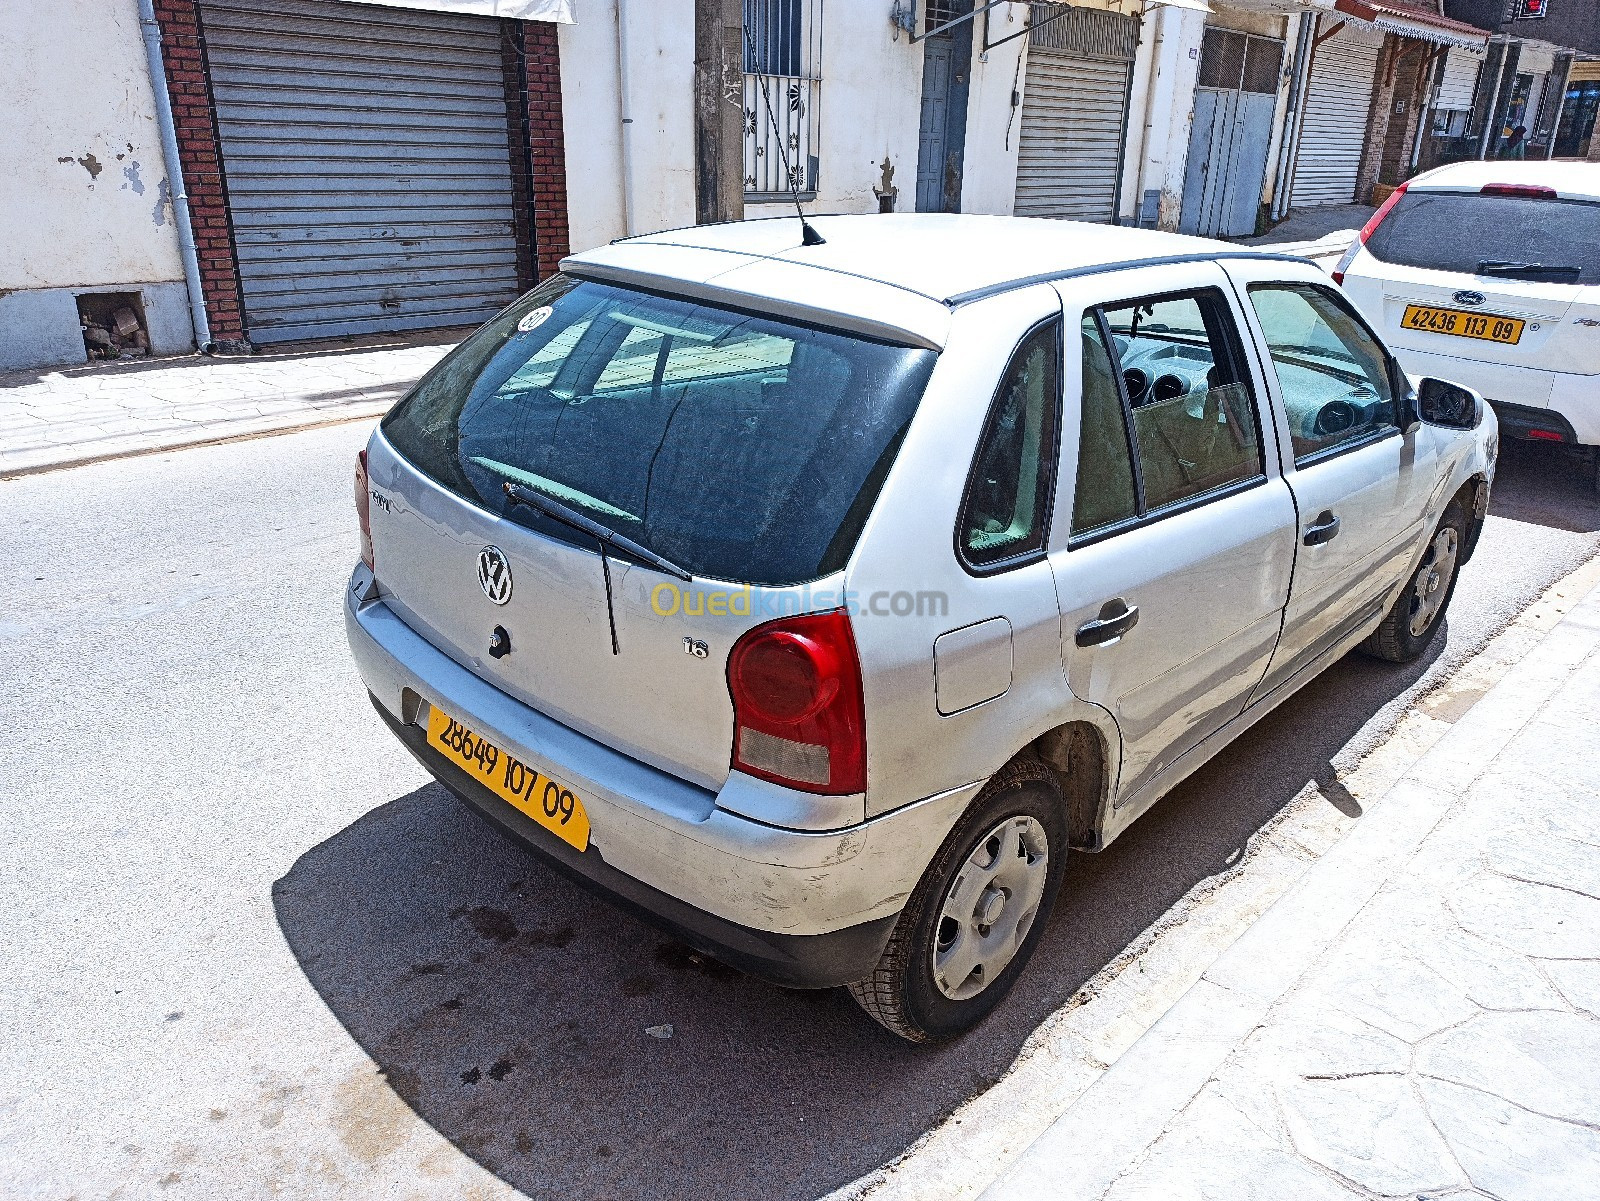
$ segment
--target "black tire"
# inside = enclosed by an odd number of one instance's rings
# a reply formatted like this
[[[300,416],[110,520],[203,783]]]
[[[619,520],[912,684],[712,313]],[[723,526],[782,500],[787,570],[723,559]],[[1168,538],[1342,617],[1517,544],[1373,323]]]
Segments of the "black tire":
[[[897,1035],[916,1043],[940,1042],[959,1036],[983,1020],[1008,993],[1042,935],[1064,875],[1068,844],[1065,806],[1050,770],[1032,759],[1015,761],[996,774],[941,846],[900,916],[876,968],[869,976],[848,986],[851,995],[872,1018]],[[1028,832],[1041,831],[1045,841],[1043,892],[1015,951],[991,983],[976,983],[980,990],[970,997],[954,998],[934,979],[934,956],[940,937],[943,906],[957,878],[997,828],[1015,819],[1033,819]],[[981,979],[982,963],[966,979],[968,988]]]
[[[1452,502],[1429,538],[1427,547],[1401,593],[1379,627],[1361,644],[1360,649],[1368,655],[1393,663],[1408,663],[1421,656],[1436,636],[1442,624],[1459,576],[1459,568],[1467,549],[1467,517],[1461,505]],[[1416,620],[1429,603],[1422,595],[1422,585],[1442,562],[1441,541],[1453,535],[1454,549],[1449,558],[1447,575],[1434,585],[1434,590],[1443,589],[1443,596],[1423,623]]]

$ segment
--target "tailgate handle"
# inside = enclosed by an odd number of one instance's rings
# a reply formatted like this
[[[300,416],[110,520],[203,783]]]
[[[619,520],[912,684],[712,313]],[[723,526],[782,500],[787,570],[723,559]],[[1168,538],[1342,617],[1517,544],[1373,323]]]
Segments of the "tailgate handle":
[[[1098,617],[1078,627],[1075,640],[1079,648],[1109,643],[1119,639],[1137,624],[1140,612],[1136,606],[1129,606],[1119,598],[1104,604]]]
[[[1340,531],[1341,519],[1329,510],[1324,510],[1317,518],[1315,523],[1306,530],[1303,541],[1306,546],[1322,545],[1332,540]]]

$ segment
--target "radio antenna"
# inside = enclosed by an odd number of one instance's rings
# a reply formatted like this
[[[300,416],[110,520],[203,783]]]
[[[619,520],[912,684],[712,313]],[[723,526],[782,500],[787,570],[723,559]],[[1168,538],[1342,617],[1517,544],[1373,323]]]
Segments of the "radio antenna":
[[[787,151],[787,144],[781,133],[771,101],[766,73],[755,70],[779,153],[782,166],[790,185],[792,199],[801,225],[803,246],[813,246],[825,244],[825,239],[810,225],[802,208],[800,197],[800,180],[791,167]],[[761,65],[754,40],[747,22],[743,30],[753,70]]]

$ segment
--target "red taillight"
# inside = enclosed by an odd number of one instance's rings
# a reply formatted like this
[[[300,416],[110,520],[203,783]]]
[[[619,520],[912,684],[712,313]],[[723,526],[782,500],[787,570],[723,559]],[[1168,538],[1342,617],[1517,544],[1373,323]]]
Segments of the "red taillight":
[[[371,532],[370,509],[370,489],[367,467],[367,453],[364,448],[357,455],[354,484],[354,496],[360,532],[360,547],[361,559],[368,569],[375,572],[375,558]]]
[[[848,615],[842,611],[780,619],[749,631],[734,646],[728,662],[728,678],[735,714],[732,767],[769,781],[818,794],[843,795],[865,790],[865,727],[860,668]]]
[[[1331,273],[1334,283],[1342,285],[1347,269],[1360,249],[1368,240],[1406,192],[1408,185],[1402,182],[1385,200],[1359,232],[1357,237],[1335,268]]]
[[[1493,183],[1482,186],[1479,194],[1488,195],[1507,196],[1541,200],[1558,200],[1558,194],[1554,189],[1541,185]]]
[[[1529,439],[1562,442],[1566,440],[1560,432],[1542,429],[1532,429],[1527,431],[1526,435]]]

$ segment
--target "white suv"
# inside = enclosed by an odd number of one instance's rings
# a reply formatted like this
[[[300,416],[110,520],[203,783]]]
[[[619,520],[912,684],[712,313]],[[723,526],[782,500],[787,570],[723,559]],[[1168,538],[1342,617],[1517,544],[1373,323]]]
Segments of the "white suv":
[[[1099,851],[1175,784],[1352,647],[1403,662],[1429,646],[1484,518],[1494,466],[1495,420],[1474,393],[1434,379],[1413,387],[1338,289],[1311,263],[1158,232],[1007,218],[907,216],[818,218],[808,243],[792,219],[695,228],[643,237],[581,254],[449,354],[390,412],[362,455],[355,483],[364,549],[345,596],[348,639],[379,716],[448,789],[561,868],[723,960],[792,987],[848,986],[873,1018],[915,1041],[951,1037],[980,1019],[1006,992],[1036,945],[1074,850]]]
[[[1465,162],[1424,173],[1397,190],[1369,222],[1333,274],[1411,373],[1447,378],[1477,390],[1495,407],[1505,435],[1600,448],[1600,164],[1555,162]],[[1600,487],[1600,451],[1590,450],[1596,487]]]

